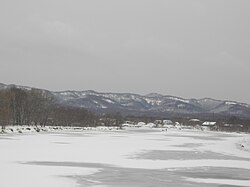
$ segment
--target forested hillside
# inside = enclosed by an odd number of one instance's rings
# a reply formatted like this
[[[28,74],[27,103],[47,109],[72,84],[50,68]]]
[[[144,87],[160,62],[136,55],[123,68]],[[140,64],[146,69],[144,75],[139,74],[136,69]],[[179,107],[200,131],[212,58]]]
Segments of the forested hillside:
[[[49,125],[69,125],[73,124],[82,125],[82,126],[87,125],[94,124],[96,117],[92,112],[90,112],[83,108],[79,108],[64,106],[60,105],[56,103],[54,97],[50,92],[42,90],[36,89],[23,89],[17,88],[13,86],[7,89],[0,90],[0,118],[1,126],[12,125],[43,125],[41,126]]]

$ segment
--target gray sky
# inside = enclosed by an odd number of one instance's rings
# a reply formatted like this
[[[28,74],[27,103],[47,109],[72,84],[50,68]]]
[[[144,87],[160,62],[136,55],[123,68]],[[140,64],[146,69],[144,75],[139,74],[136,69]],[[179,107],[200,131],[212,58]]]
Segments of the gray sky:
[[[197,98],[210,97],[220,99],[230,99],[250,103],[250,89],[248,81],[250,80],[250,0],[244,0],[122,0],[10,0],[0,0],[0,82],[8,84],[12,83],[54,90],[64,90],[68,89],[81,90],[91,89],[106,92],[130,92],[144,94],[152,92],[189,98]]]

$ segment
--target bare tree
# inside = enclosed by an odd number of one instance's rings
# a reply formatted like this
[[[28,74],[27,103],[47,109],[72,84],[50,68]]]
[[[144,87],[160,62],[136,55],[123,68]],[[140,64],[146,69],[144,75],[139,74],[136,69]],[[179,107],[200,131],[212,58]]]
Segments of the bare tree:
[[[4,130],[6,125],[9,125],[11,121],[12,115],[10,105],[10,95],[9,91],[1,91],[0,94],[0,121],[2,128],[2,130]]]

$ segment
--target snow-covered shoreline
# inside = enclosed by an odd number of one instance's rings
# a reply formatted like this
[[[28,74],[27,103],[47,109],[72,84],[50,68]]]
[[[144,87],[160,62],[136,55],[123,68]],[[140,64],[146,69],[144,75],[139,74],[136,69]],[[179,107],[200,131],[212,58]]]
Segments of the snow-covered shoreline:
[[[24,133],[24,134],[28,133],[32,133],[51,132],[69,132],[69,131],[73,132],[86,131],[84,130],[93,131],[110,131],[121,130],[120,128],[116,126],[108,127],[103,126],[93,127],[83,127],[65,126],[39,126],[41,125],[34,126],[30,126],[26,125],[20,126],[16,125],[14,126],[5,126],[5,128],[3,130],[0,126],[0,132],[2,132],[2,134],[20,134]]]
[[[51,133],[70,132],[74,133],[86,131],[94,131],[98,132],[113,131],[135,130],[133,131],[139,130],[158,131],[168,131],[166,130],[178,131],[181,129],[177,127],[176,128],[170,127],[172,128],[163,128],[141,127],[140,128],[134,127],[125,127],[121,128],[117,126],[108,126],[86,127],[64,126],[39,126],[41,125],[34,126],[30,126],[26,125],[20,126],[16,125],[14,126],[6,126],[3,130],[1,126],[0,129],[0,136],[4,134],[6,135],[11,134],[22,134]],[[239,149],[250,152],[250,135],[248,138],[248,133],[230,132],[217,131],[213,131],[211,132],[220,134],[239,135],[243,135],[242,139],[239,140],[236,144]],[[198,132],[201,130],[194,128],[186,128],[188,129],[184,129],[184,131],[193,131]]]

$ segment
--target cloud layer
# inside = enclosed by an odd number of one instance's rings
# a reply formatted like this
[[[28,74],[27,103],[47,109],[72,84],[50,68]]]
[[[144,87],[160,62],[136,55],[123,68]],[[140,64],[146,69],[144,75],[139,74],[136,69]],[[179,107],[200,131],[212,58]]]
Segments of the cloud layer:
[[[100,91],[133,92],[144,94],[151,92],[159,92],[163,94],[171,94],[189,98],[212,97],[216,98],[237,100],[250,103],[249,93],[250,91],[246,81],[250,79],[250,52],[250,34],[249,16],[250,1],[244,0],[208,0],[204,1],[192,0],[188,1],[182,0],[128,0],[124,1],[110,0],[90,0],[82,1],[78,0],[68,1],[64,0],[12,1],[2,0],[0,8],[0,74],[1,82],[21,84],[57,90],[72,89],[81,90],[92,89]]]

